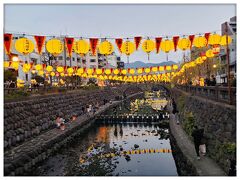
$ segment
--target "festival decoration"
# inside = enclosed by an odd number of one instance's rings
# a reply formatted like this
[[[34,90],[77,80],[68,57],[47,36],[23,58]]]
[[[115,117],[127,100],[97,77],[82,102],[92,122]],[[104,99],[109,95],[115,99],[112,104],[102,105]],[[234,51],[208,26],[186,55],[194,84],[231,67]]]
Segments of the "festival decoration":
[[[31,65],[27,63],[25,64],[23,64],[23,68],[22,69],[24,73],[28,73],[30,71]]]
[[[175,53],[177,51],[177,47],[179,39],[179,36],[174,36],[173,39],[174,47]]]
[[[62,54],[63,49],[63,45],[61,41],[58,39],[53,39],[49,40],[46,44],[46,47],[47,51],[53,55],[54,56],[58,56],[61,52]]]
[[[156,48],[156,53],[158,54],[159,53],[160,45],[161,45],[162,37],[157,37],[155,38]]]
[[[43,36],[34,36],[34,37],[36,43],[38,55],[39,54],[43,53],[42,52],[45,41],[45,38],[47,37]]]
[[[205,37],[201,36],[197,37],[196,37],[193,42],[193,45],[198,48],[201,48],[206,46],[207,45],[207,41]]]
[[[53,67],[49,65],[46,67],[47,72],[48,71],[49,72],[53,71]]]
[[[161,42],[161,46],[160,46],[162,51],[166,53],[170,53],[168,52],[174,49],[174,45],[173,41],[172,41],[168,39],[165,40]]]
[[[15,49],[19,52],[25,55],[29,54],[30,53],[34,50],[34,45],[32,41],[26,38],[21,38],[17,40],[16,39],[15,45]]]
[[[4,45],[6,54],[10,54],[11,52],[12,37],[14,35],[10,34],[4,34]]]
[[[142,37],[134,37],[135,47],[137,52],[139,46],[142,39]]]
[[[65,42],[67,50],[69,57],[73,56],[72,55],[72,53],[74,42],[74,38],[65,37]]]
[[[210,58],[214,57],[214,54],[212,49],[210,49],[206,51],[206,55],[209,59]]]
[[[189,35],[190,45],[190,50],[192,47],[193,43],[195,36],[196,35]]]
[[[210,45],[216,45],[220,44],[221,36],[218,34],[212,34],[209,36],[208,43]]]
[[[206,43],[206,47],[208,45],[208,41],[209,39],[210,33],[205,33],[204,36],[205,37],[207,42]]]
[[[35,65],[35,69],[38,71],[42,70],[43,68],[44,67],[40,64],[36,64],[38,65]]]
[[[88,42],[82,39],[77,41],[74,43],[74,50],[77,54],[84,55],[88,53],[89,51],[89,47],[90,49]]]
[[[90,43],[90,48],[93,55],[97,54],[96,53],[97,46],[98,42],[98,38],[91,38],[89,39]]]
[[[183,51],[184,51],[190,48],[191,44],[191,41],[190,40],[186,38],[183,38],[179,40],[178,43],[178,48],[182,50]]]
[[[62,73],[64,70],[64,68],[60,66],[58,67],[57,68],[57,72]]]
[[[233,39],[229,36],[225,35],[221,37],[220,45],[225,46],[228,44],[228,45],[231,44],[232,40]]]
[[[155,45],[154,41],[153,41],[149,39],[145,40],[142,44],[142,47],[143,51],[147,53],[148,55],[148,59],[149,61],[149,56],[150,52],[151,52],[155,49]]]
[[[135,51],[135,47],[134,43],[127,40],[127,41],[123,43],[121,49],[122,53],[126,55],[128,60],[128,64],[129,62],[129,56]]]
[[[105,40],[104,42],[100,43],[99,47],[99,51],[101,55],[102,54],[106,56],[112,54],[114,50],[114,47],[113,46],[109,41]]]
[[[123,41],[123,39],[117,38],[119,39],[115,39],[115,42],[117,46],[120,53],[122,53],[121,49]]]

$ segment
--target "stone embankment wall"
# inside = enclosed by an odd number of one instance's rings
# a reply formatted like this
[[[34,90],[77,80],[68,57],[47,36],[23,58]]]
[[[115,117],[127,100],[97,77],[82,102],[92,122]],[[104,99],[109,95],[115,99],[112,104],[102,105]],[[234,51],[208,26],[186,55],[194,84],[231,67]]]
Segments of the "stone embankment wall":
[[[62,94],[50,96],[45,96],[37,98],[32,98],[31,100],[7,103],[4,104],[4,175],[22,175],[26,174],[38,163],[44,160],[53,153],[57,151],[61,147],[69,142],[76,136],[91,125],[94,121],[94,115],[87,117],[85,109],[88,104],[95,104],[98,102],[101,107],[99,111],[96,115],[105,111],[116,103],[108,103],[104,106],[104,101],[113,101],[122,96],[124,91],[127,97],[131,97],[132,95],[140,93],[141,89],[134,86],[127,87],[125,86],[114,88],[107,88],[100,90],[91,91],[84,93],[80,93]],[[73,114],[75,114],[79,117],[77,121],[69,124],[66,130],[62,131],[55,128],[55,120],[58,115],[69,121]]]
[[[204,128],[204,133],[206,138],[207,154],[210,157],[214,160],[223,168],[225,172],[229,172],[230,161],[236,158],[235,152],[236,144],[236,107],[226,104],[217,102],[203,98],[191,95],[180,90],[175,88],[171,89],[172,96],[176,102],[180,117],[180,121],[183,127],[190,136],[193,125],[197,125],[200,128]]]

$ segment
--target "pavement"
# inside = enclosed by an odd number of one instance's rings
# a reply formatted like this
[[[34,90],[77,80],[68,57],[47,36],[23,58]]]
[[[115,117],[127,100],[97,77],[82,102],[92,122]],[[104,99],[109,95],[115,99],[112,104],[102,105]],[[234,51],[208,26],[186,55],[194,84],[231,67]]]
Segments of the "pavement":
[[[178,146],[181,150],[184,155],[191,163],[195,168],[197,172],[197,175],[202,176],[227,176],[227,174],[223,171],[219,165],[215,163],[212,159],[206,156],[201,156],[201,160],[197,160],[197,156],[195,150],[194,144],[189,137],[185,132],[182,127],[181,124],[177,124],[175,119],[175,115],[171,113],[170,114],[170,127],[171,133],[174,137],[176,141]],[[172,106],[168,105],[169,112],[172,112]]]

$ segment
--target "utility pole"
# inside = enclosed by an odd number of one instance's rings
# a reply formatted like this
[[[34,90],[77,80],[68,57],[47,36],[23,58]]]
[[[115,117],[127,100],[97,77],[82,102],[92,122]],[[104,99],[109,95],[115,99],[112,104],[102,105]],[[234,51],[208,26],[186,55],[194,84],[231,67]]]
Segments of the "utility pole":
[[[231,95],[232,97],[231,93],[232,95],[231,90],[231,84],[230,69],[230,65],[229,52],[228,37],[228,24],[229,23],[225,22],[225,26],[226,40],[226,52],[227,68],[227,78],[228,88],[229,104],[232,104],[232,100]]]

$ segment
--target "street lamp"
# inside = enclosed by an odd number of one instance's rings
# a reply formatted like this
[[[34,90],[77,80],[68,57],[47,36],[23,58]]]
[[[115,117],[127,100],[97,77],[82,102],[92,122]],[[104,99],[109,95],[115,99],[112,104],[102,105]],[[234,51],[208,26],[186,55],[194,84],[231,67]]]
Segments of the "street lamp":
[[[11,61],[18,62],[19,60],[18,56],[14,56],[11,58],[13,60]]]

